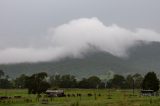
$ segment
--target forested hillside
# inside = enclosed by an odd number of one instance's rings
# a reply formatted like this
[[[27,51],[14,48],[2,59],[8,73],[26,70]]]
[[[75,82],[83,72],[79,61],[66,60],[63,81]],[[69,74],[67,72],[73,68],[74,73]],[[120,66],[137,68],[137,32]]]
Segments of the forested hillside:
[[[37,63],[28,63],[16,64],[0,65],[0,69],[4,70],[9,76],[14,77],[21,74],[25,73],[26,74],[30,74],[38,72],[45,71],[52,74],[56,73],[63,74],[70,74],[75,75],[79,77],[85,77],[91,75],[102,75],[106,73],[108,71],[114,71],[115,73],[119,73],[124,74],[136,72],[141,73],[148,71],[152,71],[159,72],[160,68],[160,43],[152,42],[154,43],[146,44],[142,43],[141,45],[131,48],[128,52],[129,52],[129,56],[126,58],[122,58],[116,57],[108,53],[102,52],[96,52],[85,55],[84,58],[74,59],[76,58],[66,58],[62,60],[58,61],[43,62]]]

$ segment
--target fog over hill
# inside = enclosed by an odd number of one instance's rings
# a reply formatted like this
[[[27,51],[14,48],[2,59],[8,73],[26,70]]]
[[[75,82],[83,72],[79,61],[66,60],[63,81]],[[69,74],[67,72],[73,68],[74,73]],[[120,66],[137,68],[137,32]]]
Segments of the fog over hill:
[[[132,47],[128,52],[129,56],[125,58],[118,57],[108,53],[104,52],[100,52],[95,50],[89,53],[90,54],[85,54],[85,56],[81,58],[68,58],[62,59],[58,61],[43,62],[35,63],[26,63],[16,64],[0,65],[0,69],[2,69],[8,74],[12,77],[25,73],[26,74],[30,74],[38,72],[45,71],[49,73],[50,75],[53,74],[57,73],[62,74],[71,74],[75,75],[80,78],[92,75],[101,75],[107,73],[107,71],[113,71],[116,73],[124,74],[133,73],[139,73],[143,74],[147,72],[148,71],[152,71],[159,72],[160,68],[160,43],[154,42],[148,44],[141,42],[140,42],[139,46]]]
[[[115,24],[110,25],[106,25],[98,19],[98,18],[95,17],[91,18],[84,18],[76,19],[72,20],[67,23],[60,25],[56,27],[50,27],[48,30],[48,34],[42,37],[43,38],[38,38],[33,42],[28,41],[28,45],[27,43],[25,47],[20,44],[12,45],[9,43],[4,43],[2,49],[0,46],[0,64],[4,64],[25,63],[25,62],[32,63],[40,62],[57,61],[66,58],[80,58],[84,56],[84,54],[88,54],[92,48],[93,46],[99,52],[105,52],[117,57],[124,58],[128,57],[128,50],[133,47],[137,46],[140,44],[137,42],[141,41],[147,44],[147,43],[154,42],[160,42],[160,33],[157,32],[151,29],[139,28],[137,28],[133,30],[119,26]],[[17,39],[12,39],[16,43],[20,41]]]

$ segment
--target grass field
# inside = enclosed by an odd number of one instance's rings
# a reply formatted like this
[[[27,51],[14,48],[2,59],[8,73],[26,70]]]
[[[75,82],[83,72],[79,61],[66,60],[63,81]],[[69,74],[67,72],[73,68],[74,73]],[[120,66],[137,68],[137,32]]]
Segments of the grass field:
[[[0,102],[0,106],[160,106],[160,97],[146,97],[140,96],[138,89],[137,91],[136,89],[135,96],[132,95],[132,90],[113,90],[99,89],[101,90],[94,89],[96,90],[90,89],[65,89],[65,94],[70,94],[70,95],[79,93],[83,96],[80,97],[74,96],[67,97],[69,96],[63,97],[56,97],[51,100],[51,98],[44,98],[48,100],[48,103],[46,104],[42,104],[42,99],[44,99],[43,94],[38,103],[35,95],[29,95],[27,94],[27,90],[23,90],[13,89],[11,90],[0,90],[0,96],[4,96],[6,95],[11,97],[18,96],[22,96],[22,98],[14,99],[13,98],[3,101]],[[89,93],[93,95],[92,96],[88,96]],[[30,101],[25,101],[28,100],[32,100],[32,102]]]

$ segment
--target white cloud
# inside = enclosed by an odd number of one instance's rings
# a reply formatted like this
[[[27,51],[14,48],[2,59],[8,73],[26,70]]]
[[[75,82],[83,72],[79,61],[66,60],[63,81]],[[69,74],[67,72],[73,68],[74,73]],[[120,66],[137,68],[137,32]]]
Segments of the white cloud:
[[[136,42],[140,40],[145,42],[160,41],[160,34],[152,30],[146,29],[142,29],[140,28],[135,31],[132,31],[128,29],[114,25],[107,26],[102,23],[101,21],[96,18],[83,18],[81,19],[73,20],[68,23],[59,26],[55,28],[50,28],[49,31],[49,35],[46,36],[51,39],[46,40],[46,43],[51,42],[47,46],[49,47],[37,48],[36,46],[25,48],[12,47],[10,48],[0,49],[0,63],[10,63],[31,62],[37,62],[42,61],[57,60],[61,58],[70,57],[76,57],[74,58],[82,57],[84,53],[88,53],[91,48],[90,44],[91,45],[97,48],[97,50],[107,52],[119,57],[123,57],[127,56],[127,50],[137,44]]]

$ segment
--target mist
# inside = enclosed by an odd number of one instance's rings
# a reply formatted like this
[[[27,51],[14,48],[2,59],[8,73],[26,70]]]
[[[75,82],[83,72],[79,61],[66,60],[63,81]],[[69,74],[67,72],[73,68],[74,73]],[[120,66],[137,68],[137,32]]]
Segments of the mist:
[[[85,58],[84,55],[90,52],[92,52],[93,46],[95,50],[109,53],[115,56],[122,58],[129,57],[129,55],[128,50],[133,47],[138,45],[140,44],[136,41],[142,41],[146,43],[156,42],[160,42],[160,33],[157,32],[151,29],[139,28],[132,30],[119,26],[115,24],[109,25],[104,25],[98,18],[94,17],[92,18],[83,18],[72,20],[70,22],[54,27],[48,28],[48,34],[43,36],[42,39],[36,38],[38,39],[35,39],[34,43],[28,43],[28,46],[15,46],[5,47],[0,49],[0,64],[18,63],[29,62],[38,62],[53,61],[57,61],[67,57],[74,58]],[[42,44],[40,40],[42,40],[43,44],[47,44],[48,45],[43,45]],[[42,45],[42,46],[36,46],[38,45]],[[4,45],[0,45],[1,47]]]

